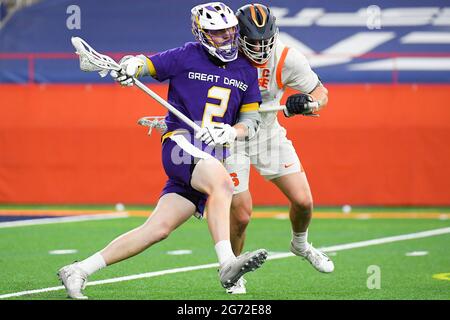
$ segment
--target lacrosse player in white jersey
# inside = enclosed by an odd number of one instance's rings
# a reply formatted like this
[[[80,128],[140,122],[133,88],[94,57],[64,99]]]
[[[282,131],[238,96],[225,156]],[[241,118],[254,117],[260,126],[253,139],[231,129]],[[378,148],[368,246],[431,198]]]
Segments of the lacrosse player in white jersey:
[[[311,191],[304,171],[292,143],[286,136],[286,131],[277,121],[277,110],[283,110],[285,116],[306,115],[313,116],[328,103],[327,91],[303,55],[293,48],[286,47],[277,37],[278,33],[274,15],[267,6],[259,4],[249,4],[238,9],[236,15],[239,21],[240,35],[239,43],[240,49],[258,69],[259,86],[263,102],[260,107],[261,121],[257,135],[247,141],[237,142],[234,146],[234,154],[226,160],[226,167],[234,182],[235,187],[231,210],[231,241],[234,253],[238,255],[243,249],[246,228],[250,220],[252,209],[252,199],[249,190],[249,182],[250,164],[252,164],[263,177],[275,184],[290,202],[289,214],[292,230],[291,252],[309,261],[315,269],[328,274],[334,270],[334,264],[325,254],[315,248],[307,241],[308,229],[312,216],[313,202]],[[246,293],[245,281],[242,277],[233,287],[226,291],[233,294]],[[287,87],[301,92],[288,97],[285,110],[280,105],[280,101]]]

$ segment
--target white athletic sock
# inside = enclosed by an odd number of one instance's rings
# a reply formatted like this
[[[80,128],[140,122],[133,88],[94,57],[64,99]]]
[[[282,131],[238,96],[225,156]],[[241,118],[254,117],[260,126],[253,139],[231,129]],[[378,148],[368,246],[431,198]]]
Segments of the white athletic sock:
[[[218,257],[219,260],[219,264],[222,266],[228,259],[232,258],[236,258],[232,250],[231,243],[229,240],[224,240],[217,242],[215,246],[216,253]]]
[[[307,237],[308,235],[308,229],[307,231],[298,233],[296,232],[292,232],[292,241],[295,248],[302,252],[306,251],[308,247]]]
[[[90,275],[99,270],[105,267],[106,267],[106,263],[104,259],[101,254],[98,251],[97,253],[80,262],[78,262],[78,266],[89,275]]]

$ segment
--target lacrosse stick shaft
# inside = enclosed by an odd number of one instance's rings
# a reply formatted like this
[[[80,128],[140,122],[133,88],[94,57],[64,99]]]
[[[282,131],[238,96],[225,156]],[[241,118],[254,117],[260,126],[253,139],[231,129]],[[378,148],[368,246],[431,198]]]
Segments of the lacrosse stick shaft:
[[[285,109],[286,107],[285,105],[282,105],[278,106],[270,107],[262,109],[260,108],[259,112],[262,113],[278,111],[281,111]]]
[[[269,108],[260,109],[260,111],[258,112],[264,113],[268,112],[281,111],[286,109],[286,106],[284,105],[279,105],[281,106],[267,107]],[[318,106],[318,102],[316,101],[308,103],[308,104],[310,108],[317,108]]]
[[[101,54],[96,51],[80,37],[72,37],[71,41],[76,50],[76,52],[80,57],[80,68],[84,71],[98,71],[102,77],[106,76],[108,72],[113,70],[117,72],[121,72],[121,67],[118,63],[108,56]],[[148,88],[148,87],[138,80],[134,78],[135,85],[146,93],[188,125],[196,132],[202,129],[190,119],[158,95]]]
[[[134,78],[135,84],[136,86],[150,96],[164,107],[167,109],[188,125],[196,132],[198,132],[201,128],[194,122],[186,116],[157,94],[150,89],[144,84],[138,80]]]

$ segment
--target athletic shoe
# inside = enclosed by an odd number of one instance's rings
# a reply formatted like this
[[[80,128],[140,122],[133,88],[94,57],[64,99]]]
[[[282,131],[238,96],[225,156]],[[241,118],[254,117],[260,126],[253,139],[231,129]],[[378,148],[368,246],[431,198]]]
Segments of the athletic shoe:
[[[330,273],[334,271],[334,265],[330,258],[324,253],[313,247],[312,244],[308,244],[308,248],[304,251],[301,251],[296,248],[291,241],[290,251],[296,255],[302,257],[311,263],[312,266],[317,270],[324,273]]]
[[[245,285],[247,281],[242,277],[236,282],[236,284],[235,285],[227,289],[226,290],[227,293],[232,294],[246,294],[246,289]]]
[[[245,273],[256,270],[258,268],[264,263],[266,259],[268,254],[265,249],[260,249],[255,251],[245,253],[235,258],[226,261],[219,271],[220,282],[224,288],[230,288],[236,284],[236,283]]]
[[[63,267],[59,270],[57,274],[60,280],[66,289],[67,293],[68,293],[68,297],[75,299],[88,299],[88,296],[83,295],[82,290],[86,287],[87,281],[87,274],[82,269],[77,266],[77,263],[74,263]]]

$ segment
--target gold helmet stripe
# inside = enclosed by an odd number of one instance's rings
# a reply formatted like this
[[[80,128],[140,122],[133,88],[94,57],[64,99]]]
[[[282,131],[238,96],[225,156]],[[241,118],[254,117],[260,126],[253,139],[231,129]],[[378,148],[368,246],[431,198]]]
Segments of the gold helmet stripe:
[[[261,27],[262,27],[266,24],[267,16],[265,12],[261,7],[261,6],[257,4],[255,5],[251,5],[250,8],[251,16],[256,26]],[[255,8],[258,10],[262,17],[262,21],[261,23],[258,21]]]

